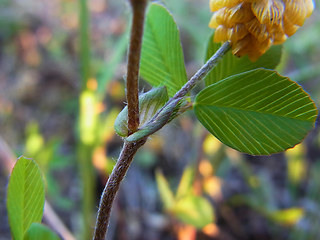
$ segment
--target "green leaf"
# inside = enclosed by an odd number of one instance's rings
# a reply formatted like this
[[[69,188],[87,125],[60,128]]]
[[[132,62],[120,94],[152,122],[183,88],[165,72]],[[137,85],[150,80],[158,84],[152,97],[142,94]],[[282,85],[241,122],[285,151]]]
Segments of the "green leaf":
[[[237,74],[251,70],[255,69],[260,68],[274,69],[279,63],[281,58],[282,52],[282,45],[277,45],[273,46],[263,55],[255,62],[249,60],[248,56],[246,56],[239,58],[233,55],[231,51],[228,52],[213,70],[209,73],[205,79],[206,85],[210,85],[228,77]],[[209,39],[206,56],[206,61],[221,47],[221,43],[213,43],[213,34]]]
[[[170,188],[169,184],[165,178],[161,171],[156,171],[156,180],[158,189],[162,202],[164,206],[164,209],[168,210],[169,209],[173,206],[175,202],[173,193]]]
[[[283,151],[301,142],[308,132],[313,128],[317,115],[317,109],[307,93],[296,83],[285,77],[281,76],[274,71],[261,69],[257,69],[230,77],[211,85],[200,92],[196,98],[194,106],[195,113],[200,122],[215,136],[222,142],[231,147],[239,151],[255,155],[267,155]]]
[[[138,126],[141,126],[153,117],[156,112],[168,101],[168,96],[167,92],[166,87],[160,87],[151,90],[139,96],[139,103],[140,121],[140,125]],[[115,122],[114,127],[116,132],[119,136],[124,137],[128,136],[128,128],[127,124],[128,120],[128,110],[126,106],[119,114],[116,119]]]
[[[304,214],[304,210],[301,208],[287,208],[289,209],[280,210],[269,212],[266,214],[268,218],[274,222],[284,225],[291,226],[296,224],[300,221]]]
[[[171,210],[178,219],[183,222],[192,225],[198,229],[202,228],[208,224],[213,222],[214,218],[214,211],[211,205],[208,200],[202,197],[197,196],[189,195],[177,201],[177,202]]]
[[[166,8],[161,5],[153,3],[149,8],[146,19],[142,48],[140,72],[142,77],[153,86],[167,86],[169,96],[171,97],[186,83],[187,79],[182,49],[180,41],[179,32],[171,14],[167,10]]]
[[[192,190],[192,187],[194,175],[194,171],[192,167],[187,167],[184,171],[179,184],[176,196],[177,200],[178,199],[185,196],[186,195],[190,194]]]
[[[95,92],[87,89],[88,90],[82,91],[82,92],[80,96],[80,107],[79,128],[80,138],[83,143],[87,145],[89,145],[93,144],[96,140],[96,130],[98,118],[97,115],[95,108],[97,101],[97,96]]]
[[[46,240],[60,240],[60,238],[50,229],[46,226],[39,223],[32,223],[30,227],[26,233],[24,240],[41,240],[39,239]]]
[[[41,222],[44,207],[45,195],[44,185],[41,173],[39,167],[32,159],[28,159],[22,156],[17,161],[14,167],[9,181],[7,197],[7,206],[10,225],[13,239],[17,240],[21,240],[28,229],[33,222]]]

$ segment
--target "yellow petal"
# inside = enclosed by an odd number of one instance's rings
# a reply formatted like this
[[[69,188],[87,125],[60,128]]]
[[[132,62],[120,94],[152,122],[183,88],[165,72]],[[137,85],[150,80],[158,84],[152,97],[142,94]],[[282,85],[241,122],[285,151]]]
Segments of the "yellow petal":
[[[271,25],[280,22],[281,19],[283,15],[284,9],[284,4],[279,0],[255,0],[252,4],[252,10],[255,15],[259,21],[260,23],[265,24]]]
[[[254,19],[247,23],[246,22],[246,27],[251,34],[259,41],[261,42],[269,38],[269,34],[267,30],[267,28],[265,24],[261,24],[255,17]]]
[[[310,17],[314,9],[314,4],[313,0],[305,0],[306,7],[307,11],[307,13],[306,17]]]
[[[251,41],[251,36],[250,34],[248,35],[242,39],[236,42],[232,45],[232,53],[237,56],[240,57],[246,55],[252,45],[250,44],[252,40]]]
[[[283,33],[279,32],[281,33],[275,33],[274,36],[273,44],[276,45],[282,44],[283,43],[287,40],[287,36]]]
[[[304,23],[305,19],[307,16],[307,5],[306,5],[304,0],[284,0],[285,6],[284,16],[288,19],[290,19],[290,21],[292,24],[302,26]]]
[[[265,53],[271,46],[273,42],[274,41],[270,38],[267,39],[261,42],[257,42],[257,44],[256,45],[259,50],[259,51],[261,55]]]
[[[217,21],[217,17],[216,19],[217,15],[217,12],[215,12],[211,18],[209,23],[209,27],[212,28],[216,28],[220,25]]]
[[[211,11],[216,11],[224,7],[232,7],[240,3],[241,2],[243,1],[241,0],[210,0],[210,7]]]
[[[214,42],[223,42],[228,41],[228,28],[227,28],[222,25],[220,25],[220,27],[219,25],[215,31],[214,36]]]
[[[283,22],[283,29],[286,35],[290,37],[291,36],[298,30],[299,26],[296,25],[291,22],[290,19],[289,19],[285,16],[284,15]]]
[[[249,21],[254,18],[254,15],[251,10],[250,4],[246,3],[242,3],[230,8],[226,7],[222,8],[215,12],[212,18],[210,23],[212,26],[223,25],[229,28],[233,27],[234,26],[239,23],[244,23]]]
[[[225,12],[229,22],[233,23],[233,25],[236,23],[244,23],[249,21],[254,18],[254,15],[251,9],[251,4],[243,2],[231,8],[227,8]]]
[[[228,9],[229,8],[225,7],[220,9],[214,13],[215,20],[218,25],[223,25],[229,28],[233,26],[234,24],[233,22],[229,21],[229,17],[228,12],[227,14]]]
[[[271,26],[267,26],[268,31],[271,38],[272,40],[273,38],[273,44],[278,45],[276,44],[281,44],[286,41],[287,37],[284,32],[283,27],[282,21],[281,24],[275,24]]]
[[[229,39],[231,42],[235,42],[241,39],[242,39],[249,33],[245,25],[240,23],[241,24],[238,24],[232,28],[229,29],[228,34]]]
[[[275,32],[273,35],[273,43],[274,45],[278,45],[284,43],[287,39],[288,38],[286,34],[282,31],[278,31],[280,32]]]

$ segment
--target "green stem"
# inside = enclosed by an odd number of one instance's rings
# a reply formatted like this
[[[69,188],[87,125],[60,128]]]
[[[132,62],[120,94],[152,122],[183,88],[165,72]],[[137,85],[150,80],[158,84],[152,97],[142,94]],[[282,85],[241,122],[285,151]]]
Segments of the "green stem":
[[[81,206],[82,222],[81,239],[89,239],[92,235],[92,230],[91,226],[94,221],[94,214],[95,198],[96,194],[95,189],[95,177],[94,170],[93,166],[91,162],[92,154],[92,146],[86,145],[79,140],[77,147],[77,159],[79,164],[79,168],[82,188],[82,197]]]
[[[79,0],[80,8],[79,20],[80,24],[80,54],[81,76],[81,88],[82,90],[86,89],[86,84],[88,80],[90,77],[90,55],[89,24],[89,13],[87,5],[87,0]]]
[[[82,205],[82,220],[83,222],[81,235],[81,239],[89,239],[92,234],[91,228],[93,220],[94,204],[95,190],[94,169],[91,160],[92,156],[93,146],[85,143],[79,137],[77,145],[77,158],[79,165],[80,176],[82,185],[82,198],[83,196]],[[89,12],[87,4],[87,0],[79,0],[79,19],[80,27],[79,31],[80,53],[81,83],[81,90],[82,94],[87,88],[87,82],[91,77],[90,52],[90,45],[89,22]],[[81,101],[79,101],[79,118],[81,119],[86,113],[82,111]],[[81,92],[80,96],[82,96]],[[80,134],[81,137],[81,131]]]

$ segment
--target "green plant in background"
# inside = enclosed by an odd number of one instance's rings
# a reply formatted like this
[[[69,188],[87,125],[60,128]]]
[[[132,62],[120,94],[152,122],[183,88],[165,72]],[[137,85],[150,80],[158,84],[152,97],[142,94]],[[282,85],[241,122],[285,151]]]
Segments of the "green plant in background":
[[[41,171],[36,163],[32,159],[28,159],[22,156],[17,161],[13,169],[8,186],[7,205],[9,221],[13,238],[13,239],[18,240],[28,239],[27,240],[46,239],[55,240],[60,238],[48,228],[46,226],[39,224],[42,218],[45,201],[45,195],[44,184]]]
[[[174,216],[182,222],[194,226],[199,229],[200,229],[213,222],[214,220],[214,211],[209,201],[205,197],[198,196],[194,193],[192,183],[193,185],[194,177],[193,168],[189,167],[185,169],[179,184],[177,191],[175,195],[173,194],[167,181],[161,172],[156,172],[156,179],[159,191],[165,210],[173,216]]]
[[[210,24],[218,29],[210,38],[205,58],[206,62],[195,75],[188,80],[186,72],[178,28],[172,16],[162,4],[150,3],[144,22],[147,0],[130,0],[133,14],[128,57],[128,66],[126,80],[126,89],[127,105],[116,118],[114,127],[117,134],[122,137],[124,144],[121,152],[102,194],[93,239],[104,239],[107,231],[112,204],[122,181],[136,153],[147,141],[148,137],[185,112],[193,110],[197,119],[209,132],[226,145],[241,152],[254,155],[268,155],[284,151],[300,143],[314,126],[317,114],[317,110],[309,95],[295,82],[273,70],[280,62],[282,48],[271,43],[262,45],[254,41],[255,34],[264,34],[260,26],[266,24],[265,20],[282,21],[283,8],[280,15],[277,6],[264,6],[262,2],[257,6],[261,11],[253,8],[260,32],[255,32],[249,23],[245,44],[239,45],[241,37],[233,35],[240,33],[231,28],[227,34],[230,38],[222,40],[223,44],[213,42],[212,38],[220,41],[222,28],[236,15],[222,13],[218,10]],[[86,0],[80,0],[80,51],[82,84],[79,96],[79,109],[77,155],[83,188],[83,208],[82,212],[84,224],[82,238],[87,240],[91,235],[94,200],[94,172],[91,160],[95,150],[104,146],[104,139],[110,129],[105,129],[105,123],[115,118],[113,112],[106,117],[96,112],[96,107],[103,98],[106,85],[112,73],[112,69],[100,71],[96,81],[90,65],[90,54],[88,10]],[[45,239],[55,239],[47,228],[34,222],[41,222],[44,198],[43,181],[34,161],[20,158],[12,174],[8,190],[8,206],[10,223],[14,239],[36,239],[36,236],[51,236]],[[194,174],[191,168],[187,168],[182,176],[176,195],[171,191],[168,183],[160,171],[155,175],[165,210],[184,223],[192,225],[199,229],[214,221],[214,211],[208,200],[200,194],[193,191]],[[29,171],[30,178],[37,178],[38,184],[33,191],[41,191],[38,199],[32,199],[32,190],[28,188],[21,192],[29,196],[25,210],[39,213],[35,217],[29,218],[29,214],[23,215],[24,219],[18,216],[11,203],[21,182],[15,184],[15,174],[25,177],[22,173],[16,170],[24,161],[28,161],[38,174]],[[259,175],[260,185],[252,187],[253,194],[240,199],[270,219],[283,223],[293,216],[298,220],[301,216],[301,209],[293,209],[279,210],[265,199],[265,208],[259,208],[260,200],[255,198],[257,192],[263,192],[263,197],[273,192],[265,192],[267,181],[263,181],[263,177]],[[26,147],[30,153],[40,156],[43,140],[35,126],[30,126],[29,143]],[[139,71],[143,79],[153,87],[149,92],[139,95],[138,82]],[[118,62],[125,45],[125,37],[118,44],[119,55],[115,54],[111,66]],[[267,39],[280,43],[284,35],[293,35],[285,30],[281,36],[268,35]],[[198,93],[191,92],[193,88],[203,80],[206,86]],[[236,14],[244,8],[238,8],[237,2],[229,8]],[[293,189],[296,179],[294,173],[291,177]],[[23,222],[22,227],[17,230],[15,223]],[[302,18],[310,16],[310,5],[307,12]],[[218,14],[226,16],[219,19]],[[30,201],[38,206],[29,205]],[[243,56],[238,58],[232,54]],[[246,9],[249,3],[244,3]]]

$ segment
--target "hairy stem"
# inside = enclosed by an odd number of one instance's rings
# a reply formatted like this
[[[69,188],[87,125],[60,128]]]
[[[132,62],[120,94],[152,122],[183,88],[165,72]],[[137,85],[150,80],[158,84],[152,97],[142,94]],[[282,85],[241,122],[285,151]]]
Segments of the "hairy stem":
[[[193,75],[189,81],[174,95],[172,99],[169,100],[169,102],[174,101],[172,100],[178,99],[183,97],[198,83],[203,80],[210,71],[217,65],[219,61],[230,49],[230,42],[225,42],[209,60],[197,71],[195,75]]]
[[[145,15],[145,11],[147,0],[130,0],[131,5],[133,14],[130,41],[128,59],[127,72],[126,87],[127,91],[126,93],[128,109],[128,124],[129,134],[133,133],[138,129],[139,123],[139,110],[138,81],[140,61],[141,49],[142,44],[143,28]]]
[[[188,92],[206,77],[209,72],[216,66],[224,55],[229,51],[231,47],[230,42],[225,42],[215,53],[191,78],[161,109],[155,114],[151,121],[154,121],[159,115],[162,111],[166,107],[171,104],[175,101],[184,97],[185,97]]]
[[[133,14],[132,15],[132,23],[129,48],[128,58],[126,86],[126,93],[128,112],[128,124],[129,134],[136,132],[139,126],[139,106],[138,83],[140,61],[145,11],[147,0],[130,0]],[[109,221],[112,204],[118,190],[121,182],[125,175],[131,163],[136,152],[145,143],[146,139],[146,138],[130,143],[125,141],[122,151],[116,164],[108,180],[101,197],[93,240],[104,240],[106,234]]]
[[[107,230],[112,204],[118,190],[121,182],[125,175],[132,161],[134,156],[137,151],[146,141],[146,139],[142,139],[137,142],[131,142],[133,143],[125,142],[121,153],[117,162],[108,180],[101,197],[95,229],[94,236],[93,240],[104,240]]]

